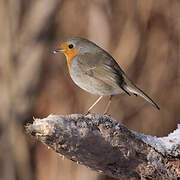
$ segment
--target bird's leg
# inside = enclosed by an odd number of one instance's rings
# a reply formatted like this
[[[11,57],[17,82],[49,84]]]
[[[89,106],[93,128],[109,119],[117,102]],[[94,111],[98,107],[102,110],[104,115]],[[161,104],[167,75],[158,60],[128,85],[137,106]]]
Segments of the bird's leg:
[[[103,112],[104,115],[107,114],[108,110],[109,110],[110,104],[111,104],[113,95],[112,94],[109,98],[109,100],[106,106],[104,113]]]
[[[96,102],[92,104],[89,108],[86,114],[86,115],[89,114],[91,109],[101,100],[103,96],[101,96],[95,101]]]

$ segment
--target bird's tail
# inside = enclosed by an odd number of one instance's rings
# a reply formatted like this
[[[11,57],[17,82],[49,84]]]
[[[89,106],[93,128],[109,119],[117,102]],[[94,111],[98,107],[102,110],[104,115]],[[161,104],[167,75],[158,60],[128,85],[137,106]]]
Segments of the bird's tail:
[[[123,87],[126,91],[135,94],[133,95],[138,95],[142,97],[147,101],[153,105],[153,106],[159,110],[160,110],[159,106],[145,93],[140,89],[137,87],[136,86],[133,82],[128,79],[124,73],[123,75],[125,82],[124,87]]]

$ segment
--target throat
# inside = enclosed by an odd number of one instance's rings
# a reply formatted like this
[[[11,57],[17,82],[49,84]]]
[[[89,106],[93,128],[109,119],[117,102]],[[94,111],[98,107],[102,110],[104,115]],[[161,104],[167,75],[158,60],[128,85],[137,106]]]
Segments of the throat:
[[[71,74],[71,66],[73,58],[74,57],[69,57],[69,56],[65,54],[67,61],[68,69]]]
[[[68,69],[71,75],[71,68],[72,62],[75,58],[75,57],[80,55],[80,54],[73,52],[75,53],[65,53],[65,54],[67,61]]]

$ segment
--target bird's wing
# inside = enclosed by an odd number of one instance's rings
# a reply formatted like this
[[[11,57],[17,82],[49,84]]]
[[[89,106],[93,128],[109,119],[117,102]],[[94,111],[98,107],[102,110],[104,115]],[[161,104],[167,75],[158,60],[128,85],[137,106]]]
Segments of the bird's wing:
[[[120,88],[126,93],[129,95],[132,93],[135,95],[138,95],[142,97],[150,103],[156,108],[159,109],[158,105],[145,93],[139,88],[130,80],[119,66],[115,60],[107,53],[101,53],[91,54],[86,53],[86,54],[81,56],[81,58],[79,58],[79,64],[82,65],[83,65],[82,68],[84,72],[88,75],[100,80],[101,80],[109,85],[110,85],[115,88]]]
[[[81,56],[80,57],[78,61],[79,65],[82,67],[84,72],[88,75],[97,79],[101,80],[109,85],[110,85],[115,88],[122,88],[129,96],[129,93],[123,88],[124,86],[124,79],[121,72],[122,71],[119,66],[113,58],[109,55],[102,55],[102,53],[98,53],[94,54],[87,53]],[[85,67],[87,68],[84,68]]]

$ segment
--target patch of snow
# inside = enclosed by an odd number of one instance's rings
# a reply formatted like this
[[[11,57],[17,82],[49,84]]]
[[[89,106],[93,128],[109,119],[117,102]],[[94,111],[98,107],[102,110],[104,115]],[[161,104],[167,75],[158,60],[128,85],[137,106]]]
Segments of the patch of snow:
[[[173,156],[175,157],[180,156],[180,124],[178,124],[178,128],[173,132],[168,135],[167,137],[161,137],[159,138],[148,135],[141,134],[134,131],[131,131],[137,138],[142,140],[145,143],[149,145],[159,152],[163,154],[164,155],[169,156]]]

